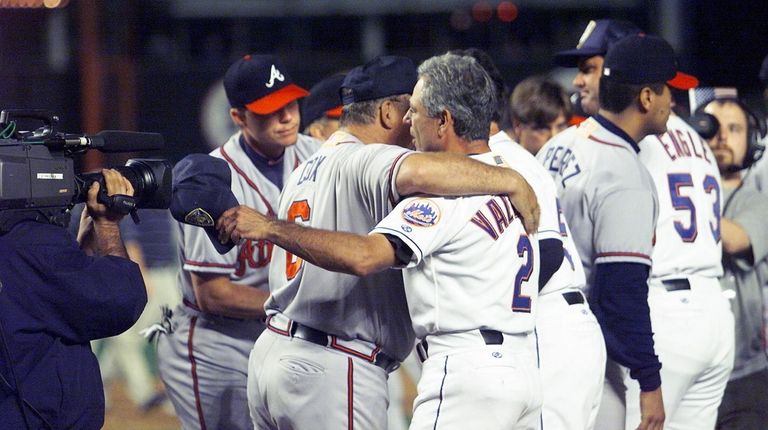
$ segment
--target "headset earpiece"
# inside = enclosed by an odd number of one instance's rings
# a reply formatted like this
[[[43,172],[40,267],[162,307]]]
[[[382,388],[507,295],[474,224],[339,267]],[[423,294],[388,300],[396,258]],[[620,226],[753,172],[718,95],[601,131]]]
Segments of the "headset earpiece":
[[[766,121],[759,116],[747,105],[739,99],[725,98],[723,99],[716,99],[699,106],[694,113],[694,117],[704,113],[704,108],[710,103],[715,101],[736,103],[744,111],[747,118],[747,124],[748,128],[747,135],[747,149],[741,169],[746,169],[750,167],[761,158],[765,150],[765,146],[762,141],[766,134]]]

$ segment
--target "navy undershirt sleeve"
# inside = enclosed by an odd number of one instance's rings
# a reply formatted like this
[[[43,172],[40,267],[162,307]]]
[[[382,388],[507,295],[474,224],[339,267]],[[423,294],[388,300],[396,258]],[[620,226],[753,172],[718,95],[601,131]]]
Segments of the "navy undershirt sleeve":
[[[395,267],[398,268],[403,268],[407,266],[410,262],[413,256],[413,251],[397,236],[388,234],[384,234],[385,238],[389,241],[395,253],[396,264]]]
[[[593,284],[590,294],[590,305],[601,326],[605,340],[608,356],[615,361],[630,369],[630,376],[638,381],[642,391],[653,391],[661,385],[660,373],[661,365],[655,352],[648,303],[648,287],[647,283],[650,267],[640,263],[605,263],[596,265]]]
[[[540,262],[539,291],[545,286],[557,270],[561,267],[564,256],[562,241],[555,239],[545,239],[539,241]]]

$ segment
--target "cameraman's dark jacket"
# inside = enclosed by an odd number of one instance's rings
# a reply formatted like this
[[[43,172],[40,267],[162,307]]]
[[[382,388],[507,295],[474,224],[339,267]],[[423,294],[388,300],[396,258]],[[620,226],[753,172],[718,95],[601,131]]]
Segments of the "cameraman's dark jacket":
[[[104,420],[104,404],[103,389],[98,364],[89,344],[91,340],[117,335],[133,325],[146,305],[146,291],[138,266],[129,260],[117,257],[91,257],[84,254],[65,228],[34,222],[22,222],[0,238],[0,319],[7,350],[0,343],[0,371],[8,384],[0,380],[0,429],[26,429],[18,404],[16,388],[8,361],[9,354],[16,381],[25,400],[43,416],[48,425],[27,405],[26,412],[31,429],[41,429],[50,426],[55,429],[100,429]]]

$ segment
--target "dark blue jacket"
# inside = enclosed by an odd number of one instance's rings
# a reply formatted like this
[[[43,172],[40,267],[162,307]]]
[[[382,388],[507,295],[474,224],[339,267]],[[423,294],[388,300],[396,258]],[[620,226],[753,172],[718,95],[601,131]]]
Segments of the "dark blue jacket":
[[[84,254],[65,228],[34,222],[24,222],[17,225],[8,233],[0,236],[0,321],[6,349],[0,343],[0,372],[8,384],[0,380],[0,429],[26,429],[14,390],[17,382],[24,399],[32,406],[25,409],[32,429],[47,428],[37,412],[55,429],[100,429],[104,421],[104,405],[103,388],[97,361],[90,348],[90,341],[119,334],[133,325],[143,310],[147,300],[146,291],[138,266],[127,259],[116,257],[91,257]]]

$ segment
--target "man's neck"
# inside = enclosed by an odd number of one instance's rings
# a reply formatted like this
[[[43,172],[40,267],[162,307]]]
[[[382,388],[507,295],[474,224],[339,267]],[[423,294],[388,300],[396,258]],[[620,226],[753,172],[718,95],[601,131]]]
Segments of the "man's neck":
[[[258,142],[243,135],[243,139],[246,145],[251,149],[257,154],[262,157],[268,160],[277,160],[281,158],[285,151],[285,147],[281,145],[275,144],[266,144]]]
[[[380,143],[388,143],[387,141],[386,134],[381,130],[376,127],[370,125],[348,124],[347,125],[340,127],[339,130],[349,133],[358,138],[363,144]]]
[[[741,172],[735,172],[731,173],[722,173],[721,180],[724,188],[734,189],[740,186],[742,182]]]
[[[621,129],[636,142],[640,142],[647,134],[642,124],[641,120],[636,113],[630,110],[626,110],[620,113],[615,113],[600,109],[598,113]]]
[[[479,154],[490,152],[490,148],[487,140],[478,139],[470,141],[462,140],[456,140],[448,144],[445,152],[457,153],[466,155]]]

